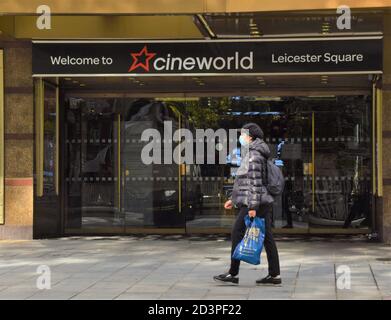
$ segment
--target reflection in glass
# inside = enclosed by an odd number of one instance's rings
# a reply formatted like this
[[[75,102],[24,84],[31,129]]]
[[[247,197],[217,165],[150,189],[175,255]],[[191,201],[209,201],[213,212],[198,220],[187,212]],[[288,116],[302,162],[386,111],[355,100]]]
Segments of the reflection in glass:
[[[187,128],[195,138],[197,129],[227,130],[237,130],[250,121],[258,123],[263,130],[274,161],[283,171],[286,181],[285,192],[275,200],[273,211],[273,222],[275,228],[366,228],[369,224],[371,181],[370,96],[284,97],[237,97],[163,98],[67,98],[66,103],[66,128],[65,132],[67,168],[66,175],[67,208],[66,223],[68,229],[102,228],[108,232],[131,232],[136,228],[181,228],[190,233],[203,232],[228,232],[235,218],[235,210],[225,210],[223,206],[232,187],[236,171],[240,163],[240,150],[239,145],[224,156],[227,163],[207,164],[207,155],[220,159],[218,148],[207,149],[208,140],[203,140],[205,154],[193,154],[193,161],[178,165],[173,158],[173,151],[179,142],[172,142],[172,135],[178,128]],[[141,135],[151,128],[159,138],[154,143],[161,148],[160,163],[145,164],[141,158],[142,150],[152,141],[141,141]],[[168,120],[172,124],[168,133],[165,124]],[[213,144],[221,142],[217,136]]]

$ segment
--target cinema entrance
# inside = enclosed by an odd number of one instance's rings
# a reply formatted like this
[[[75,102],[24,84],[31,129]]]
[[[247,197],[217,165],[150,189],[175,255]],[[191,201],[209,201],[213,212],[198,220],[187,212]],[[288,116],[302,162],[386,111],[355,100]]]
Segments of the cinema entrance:
[[[273,157],[284,172],[286,187],[283,196],[275,201],[273,214],[276,231],[286,233],[369,233],[374,217],[372,197],[374,163],[372,155],[376,105],[373,98],[374,79],[367,76],[298,77],[260,77],[156,78],[61,78],[56,85],[50,78],[38,80],[44,89],[43,119],[43,148],[42,195],[36,197],[38,225],[52,229],[63,223],[64,234],[125,234],[138,232],[153,233],[228,233],[234,218],[234,212],[224,210],[223,205],[234,178],[237,165],[234,154],[228,155],[227,164],[144,164],[140,155],[147,142],[139,141],[143,130],[154,128],[164,135],[164,122],[172,121],[174,131],[179,128],[225,130],[239,128],[246,122],[256,122],[262,127]],[[259,87],[269,86],[265,94],[259,95]],[[152,94],[143,88],[161,91]],[[45,213],[45,222],[39,212]],[[137,89],[138,94],[128,93]],[[181,95],[174,91],[181,89]]]
[[[239,148],[227,153],[225,163],[209,164],[206,160],[209,151],[219,157],[220,136],[216,135],[213,149],[208,149],[205,139],[205,161],[189,163],[145,163],[142,159],[143,150],[149,142],[142,139],[143,131],[153,129],[161,136],[162,159],[167,156],[173,160],[178,142],[166,138],[167,123],[171,124],[171,133],[185,129],[195,133],[197,129],[224,131],[239,129],[247,122],[256,122],[262,127],[274,161],[284,173],[286,184],[284,194],[276,199],[273,208],[273,222],[276,233],[305,234],[368,234],[375,228],[376,214],[376,202],[374,196],[377,186],[376,148],[378,121],[378,88],[381,72],[377,68],[373,70],[296,73],[256,74],[158,74],[154,75],[129,73],[120,76],[116,74],[35,74],[37,141],[36,145],[35,214],[35,236],[96,234],[121,235],[137,233],[154,234],[204,234],[229,233],[235,217],[235,211],[225,210],[223,205],[232,186],[240,160]],[[132,59],[126,71],[132,68]],[[167,144],[172,146],[166,154]],[[190,137],[181,136],[181,141]]]

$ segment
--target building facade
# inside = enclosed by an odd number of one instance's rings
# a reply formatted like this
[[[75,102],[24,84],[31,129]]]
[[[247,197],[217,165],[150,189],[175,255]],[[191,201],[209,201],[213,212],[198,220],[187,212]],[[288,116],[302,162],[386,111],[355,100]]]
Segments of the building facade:
[[[263,129],[274,159],[284,172],[286,183],[284,194],[275,201],[273,215],[276,232],[299,234],[370,234],[387,243],[391,242],[391,210],[388,192],[391,185],[391,164],[389,155],[391,91],[391,1],[344,1],[351,9],[351,28],[341,30],[337,23],[340,14],[322,1],[301,1],[293,7],[289,1],[270,2],[244,1],[172,1],[170,5],[154,2],[132,1],[122,4],[88,2],[88,5],[48,0],[51,13],[50,29],[37,28],[37,2],[22,6],[16,1],[0,1],[0,89],[0,239],[25,239],[87,234],[176,233],[225,233],[230,231],[235,213],[222,209],[234,179],[240,155],[237,147],[220,159],[220,150],[215,145],[229,140],[227,133],[241,127],[245,122],[257,122]],[[153,129],[162,150],[158,161],[146,164],[141,155],[150,142],[140,139],[147,129]],[[194,147],[186,163],[180,163],[175,135],[191,140]],[[217,135],[212,144],[203,137],[199,145],[196,133],[209,128]]]

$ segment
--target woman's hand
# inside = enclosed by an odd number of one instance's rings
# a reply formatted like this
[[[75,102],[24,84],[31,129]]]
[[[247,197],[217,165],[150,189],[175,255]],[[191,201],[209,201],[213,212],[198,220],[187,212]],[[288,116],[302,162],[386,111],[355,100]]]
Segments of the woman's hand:
[[[229,200],[225,202],[224,207],[226,209],[231,209],[233,208],[233,204],[232,200]]]
[[[249,210],[248,213],[249,217],[252,218],[256,217],[256,210]]]

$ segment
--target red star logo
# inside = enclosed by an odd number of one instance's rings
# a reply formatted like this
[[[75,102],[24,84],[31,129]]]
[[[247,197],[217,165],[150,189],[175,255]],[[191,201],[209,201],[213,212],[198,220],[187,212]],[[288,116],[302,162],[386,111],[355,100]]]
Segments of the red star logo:
[[[144,48],[138,53],[131,53],[132,59],[133,57],[133,62],[131,66],[128,71],[129,72],[130,72],[138,68],[139,67],[143,68],[144,70],[149,72],[149,61],[157,54],[155,53],[149,53],[146,46],[144,46]],[[141,62],[138,60],[143,60],[145,59],[140,59],[140,57],[146,58],[144,62],[141,61]]]

